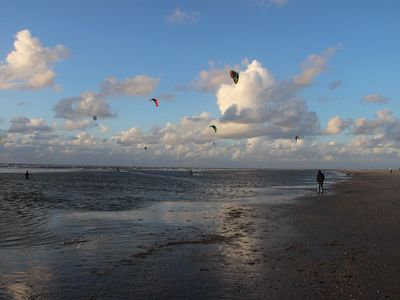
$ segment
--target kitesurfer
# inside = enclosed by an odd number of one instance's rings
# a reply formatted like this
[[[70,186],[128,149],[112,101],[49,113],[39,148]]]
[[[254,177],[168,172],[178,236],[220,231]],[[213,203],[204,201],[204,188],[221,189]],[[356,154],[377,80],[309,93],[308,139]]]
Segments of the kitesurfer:
[[[148,101],[153,101],[155,104],[157,108],[159,105],[159,100],[155,98],[153,98]]]
[[[217,132],[217,127],[216,126],[212,124],[213,125],[208,126],[213,129],[216,134]]]
[[[239,73],[233,70],[231,70],[230,73],[230,75],[233,80],[235,84],[237,84],[239,79]]]

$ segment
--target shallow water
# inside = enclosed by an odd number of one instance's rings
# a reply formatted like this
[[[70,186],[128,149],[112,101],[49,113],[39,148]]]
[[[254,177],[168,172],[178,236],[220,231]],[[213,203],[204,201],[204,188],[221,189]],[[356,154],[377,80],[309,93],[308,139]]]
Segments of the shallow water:
[[[26,246],[51,243],[55,241],[55,235],[47,225],[49,218],[55,210],[116,211],[137,209],[155,203],[172,201],[215,202],[229,202],[236,201],[277,203],[297,197],[314,190],[314,171],[225,170],[195,171],[194,176],[189,176],[186,171],[143,170],[139,171],[111,172],[86,171],[74,172],[41,172],[31,174],[30,180],[25,180],[22,174],[16,173],[0,173],[0,184],[2,188],[0,192],[0,248],[14,246]],[[340,174],[332,172],[327,174],[328,182],[341,178]]]
[[[273,228],[277,223],[282,232],[285,227],[283,216],[278,218],[274,205],[299,201],[296,197],[315,192],[315,171],[285,170],[194,170],[194,176],[189,176],[185,170],[126,170],[122,172],[102,171],[49,172],[42,171],[31,174],[30,180],[25,180],[23,174],[2,172],[0,178],[0,297],[26,299],[38,297],[42,299],[105,296],[123,298],[123,293],[118,295],[118,288],[124,288],[134,295],[150,296],[153,284],[159,290],[171,288],[167,273],[172,272],[183,281],[188,280],[193,269],[198,267],[198,262],[192,263],[193,247],[200,244],[206,247],[208,253],[215,251],[223,256],[224,267],[217,280],[237,280],[230,272],[236,273],[246,261],[252,257],[259,241],[247,233],[261,230],[251,222],[251,216],[258,215],[254,205],[270,205],[270,215],[261,219],[265,227]],[[339,172],[325,172],[328,184],[344,178]],[[178,252],[183,256],[183,261],[193,265],[183,265],[175,256]],[[229,241],[236,236],[234,245],[220,241]],[[128,277],[133,286],[124,286]],[[151,264],[149,258],[160,260]],[[108,286],[111,274],[113,285]],[[134,274],[139,274],[144,278],[137,278]]]

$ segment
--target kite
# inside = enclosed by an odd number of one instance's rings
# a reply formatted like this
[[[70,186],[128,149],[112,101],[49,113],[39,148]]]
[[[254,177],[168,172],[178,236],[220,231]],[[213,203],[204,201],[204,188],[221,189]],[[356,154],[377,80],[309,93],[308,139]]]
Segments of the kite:
[[[154,98],[153,98],[148,101],[154,101],[154,102],[157,108],[159,106],[159,102],[158,99]]]
[[[211,125],[208,127],[211,127],[215,132],[216,134],[217,130],[217,127],[215,125]]]
[[[231,70],[230,73],[230,75],[233,80],[235,84],[237,84],[239,79],[239,73],[233,70]]]

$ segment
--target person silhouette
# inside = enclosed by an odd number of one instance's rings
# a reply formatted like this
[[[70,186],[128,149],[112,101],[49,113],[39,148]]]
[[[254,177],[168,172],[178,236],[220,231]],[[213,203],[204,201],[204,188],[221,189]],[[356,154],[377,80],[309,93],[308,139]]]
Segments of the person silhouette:
[[[318,170],[316,178],[316,180],[318,184],[318,193],[323,193],[323,186],[325,178],[324,174],[320,171],[322,170]]]
[[[25,177],[27,181],[29,178],[29,171],[27,170],[25,174]]]

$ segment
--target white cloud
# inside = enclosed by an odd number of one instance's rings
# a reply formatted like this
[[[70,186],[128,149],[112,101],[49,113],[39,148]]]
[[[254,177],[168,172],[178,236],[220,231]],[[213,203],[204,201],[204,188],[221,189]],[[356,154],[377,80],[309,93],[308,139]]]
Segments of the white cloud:
[[[36,37],[32,37],[30,31],[25,29],[16,34],[16,39],[14,43],[14,50],[7,55],[5,62],[0,62],[0,89],[38,89],[48,87],[56,87],[54,80],[56,75],[53,69],[53,65],[57,62],[65,58],[69,55],[67,48],[61,45],[58,45],[52,48],[47,48],[43,46],[40,40]]]
[[[53,107],[55,113],[55,117],[68,120],[64,123],[63,128],[67,130],[79,130],[97,126],[96,124],[91,121],[94,115],[95,116],[100,119],[116,117],[107,101],[108,101],[110,97],[119,96],[127,96],[131,97],[142,96],[147,96],[153,92],[159,80],[145,75],[139,75],[119,81],[115,77],[110,77],[100,84],[100,92],[87,92],[83,93],[78,97],[74,97],[61,100]],[[105,130],[104,128],[100,130]]]
[[[353,123],[351,119],[346,120],[342,120],[339,116],[335,116],[328,121],[328,124],[326,129],[326,133],[334,135],[340,133],[347,128],[353,124],[351,123]]]
[[[163,128],[155,128],[146,132],[137,127],[121,131],[108,138],[97,138],[86,132],[79,132],[74,138],[54,135],[55,127],[47,125],[42,119],[14,118],[0,148],[0,160],[13,161],[18,159],[22,161],[28,157],[39,161],[42,156],[46,162],[98,163],[103,160],[111,164],[117,162],[141,165],[190,165],[195,164],[209,166],[304,167],[325,165],[336,166],[347,163],[357,163],[362,164],[372,158],[376,161],[391,159],[400,161],[400,121],[390,110],[381,110],[376,113],[376,118],[372,120],[360,118],[353,122],[337,116],[330,119],[325,130],[321,130],[316,113],[310,111],[300,93],[301,89],[312,83],[315,77],[324,70],[326,62],[322,63],[316,58],[317,63],[309,68],[315,70],[305,76],[306,69],[293,80],[282,81],[277,79],[258,61],[247,62],[240,74],[239,84],[234,84],[229,77],[229,68],[217,69],[212,66],[191,83],[196,90],[215,92],[217,104],[221,115],[216,118],[205,112],[191,117],[183,117],[179,122],[166,124]],[[100,119],[115,116],[108,104],[109,98],[115,96],[142,96],[152,92],[159,80],[142,75],[119,81],[111,76],[102,84],[99,93],[87,92],[78,97],[61,100],[54,108],[57,117],[64,119],[63,128],[67,130],[80,130],[96,126],[102,133],[108,133],[108,127],[91,119],[94,114]],[[315,136],[326,134],[338,134],[350,126],[356,137],[349,143],[341,143],[333,140],[327,143],[315,140]],[[307,79],[300,84],[296,83],[296,78],[304,75]],[[218,128],[217,134],[208,126],[214,123]],[[295,143],[294,135],[300,135],[303,139]]]
[[[302,66],[303,72],[287,82],[275,79],[273,75],[255,59],[250,63],[247,59],[242,62],[244,71],[238,66],[234,66],[240,73],[239,84],[234,84],[229,75],[230,67],[218,68],[211,61],[209,70],[204,70],[185,88],[206,92],[216,92],[217,102],[221,115],[219,122],[222,129],[219,135],[224,138],[232,138],[236,139],[263,136],[268,136],[274,138],[287,138],[296,135],[306,136],[320,134],[320,125],[316,113],[309,110],[299,91],[303,88],[312,84],[314,78],[325,70],[328,59],[341,45],[327,49],[320,55],[311,55]]]
[[[395,140],[389,140],[385,134],[376,134],[371,136],[361,135],[356,137],[349,143],[341,143],[334,141],[326,143],[307,137],[298,142],[292,139],[260,137],[236,140],[227,140],[219,139],[208,126],[210,121],[214,121],[206,112],[197,116],[184,118],[180,122],[161,129],[154,129],[148,132],[143,132],[138,128],[133,128],[119,133],[110,138],[97,138],[85,132],[80,132],[72,138],[59,136],[46,132],[7,133],[0,146],[0,159],[11,162],[78,163],[90,164],[97,163],[151,166],[196,166],[221,167],[225,166],[282,167],[298,168],[307,167],[364,167],[388,165],[400,161],[400,142]],[[193,136],[201,135],[205,142],[195,143]],[[187,134],[182,136],[180,127],[187,126]],[[211,145],[214,140],[217,146]]]
[[[387,141],[400,142],[400,119],[394,116],[393,112],[387,109],[376,111],[376,118],[373,120],[368,120],[365,118],[358,118],[355,122],[353,133],[356,135],[365,135],[374,136],[379,135]]]
[[[63,124],[63,129],[68,130],[66,131],[71,131],[87,129],[88,128],[97,126],[97,125],[94,121],[90,120],[68,120],[67,118]]]
[[[306,61],[302,63],[301,67],[302,69],[302,73],[294,77],[294,81],[296,85],[301,86],[306,86],[312,84],[315,77],[321,73],[326,69],[326,64],[329,59],[337,50],[341,48],[341,45],[340,45],[326,49],[322,54],[316,55],[318,54],[313,54],[308,57]]]
[[[197,12],[184,11],[179,8],[176,8],[171,14],[166,17],[166,22],[174,24],[178,24],[189,23],[193,24],[198,22],[199,17],[199,13]]]
[[[43,132],[50,132],[54,130],[54,125],[52,126],[47,125],[43,119],[35,119],[37,118],[29,119],[30,118],[19,116],[21,117],[16,117],[11,120],[10,123],[10,127],[8,131],[8,132],[13,133],[22,133]]]
[[[96,115],[99,118],[106,118],[115,117],[116,115],[112,112],[110,107],[107,103],[105,97],[99,94],[94,93],[90,92],[85,92],[81,96],[73,98],[69,98],[62,100],[55,105],[53,109],[56,113],[55,117],[60,118],[67,119],[75,121],[84,118],[91,118]]]
[[[69,142],[71,145],[85,147],[89,147],[91,148],[97,145],[97,140],[86,132],[81,132],[77,134],[76,137]]]
[[[183,90],[187,89],[190,90],[194,90],[202,92],[216,92],[220,88],[222,84],[229,84],[232,80],[229,75],[230,67],[226,65],[224,69],[215,68],[211,62],[209,71],[204,70],[200,71],[198,77],[194,79],[186,86],[182,87],[178,87],[178,89]]]
[[[298,87],[294,84],[290,82],[281,82],[275,79],[269,71],[262,66],[260,62],[253,60],[247,67],[247,69],[241,72],[238,84],[223,84],[217,92],[217,102],[222,116],[220,120],[226,127],[231,126],[233,130],[241,130],[244,132],[235,138],[244,137],[268,136],[276,138],[283,137],[290,137],[296,135],[315,135],[319,130],[319,122],[316,113],[309,111],[303,98],[298,95]],[[235,123],[241,127],[237,126],[228,123]]]
[[[389,98],[383,96],[375,93],[376,94],[371,94],[363,97],[363,102],[366,103],[386,104],[389,102]]]
[[[238,72],[240,72],[241,67],[246,67],[250,64],[248,58],[244,58],[241,63],[241,65],[236,65],[232,66],[226,65],[222,68],[217,66],[218,62],[210,60],[208,70],[201,70],[196,78],[195,78],[188,84],[181,86],[177,86],[177,90],[192,90],[202,92],[209,92],[214,93],[224,84],[229,84],[233,82],[230,76],[230,70],[235,70]]]
[[[112,138],[116,142],[127,146],[141,144],[152,144],[173,145],[192,144],[190,143],[201,144],[210,143],[218,138],[218,137],[209,126],[211,124],[219,124],[216,120],[211,119],[208,113],[202,113],[197,116],[189,117],[183,117],[180,122],[176,124],[168,122],[163,129],[157,128],[146,134],[142,133],[138,127],[134,127],[120,132]]]
[[[105,125],[101,124],[99,124],[99,128],[102,133],[108,133],[109,131],[109,127]]]
[[[112,138],[119,144],[128,145],[139,144],[143,142],[143,139],[142,134],[139,128],[138,127],[134,127],[124,131],[120,132]]]

